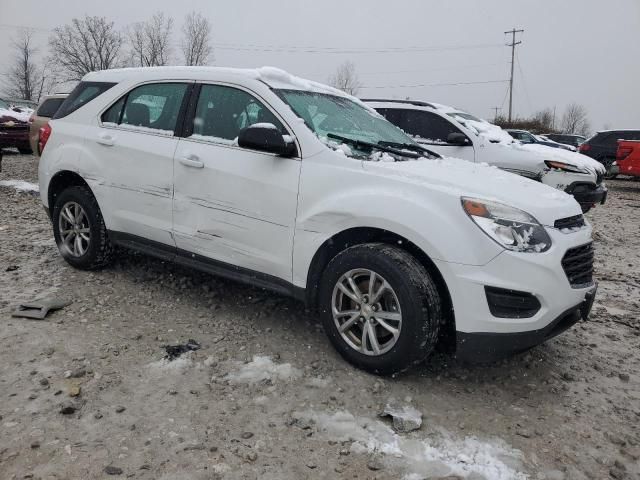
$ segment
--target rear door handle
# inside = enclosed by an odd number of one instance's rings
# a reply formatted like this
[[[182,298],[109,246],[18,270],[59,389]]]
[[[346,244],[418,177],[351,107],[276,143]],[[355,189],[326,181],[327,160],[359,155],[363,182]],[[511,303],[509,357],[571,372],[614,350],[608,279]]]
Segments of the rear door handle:
[[[178,160],[182,165],[193,168],[203,168],[205,164],[201,161],[197,155],[190,154],[179,158]]]
[[[113,146],[115,142],[115,138],[112,136],[106,133],[100,133],[99,135],[98,133],[97,143],[107,146]]]

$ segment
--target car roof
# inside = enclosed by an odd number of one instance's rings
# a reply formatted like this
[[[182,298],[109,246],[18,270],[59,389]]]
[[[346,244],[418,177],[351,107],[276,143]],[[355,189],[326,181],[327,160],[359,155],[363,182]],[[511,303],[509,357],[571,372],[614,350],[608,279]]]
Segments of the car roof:
[[[598,133],[606,133],[625,132],[640,132],[640,129],[610,129],[606,130],[600,130],[596,132]]]
[[[262,67],[253,69],[201,66],[165,66],[161,67],[146,67],[111,69],[88,73],[82,80],[88,82],[112,82],[119,83],[126,80],[148,81],[153,80],[197,80],[240,81],[249,82],[254,81],[263,83],[274,89],[285,89],[311,91],[352,98],[342,91],[320,83],[295,76],[283,70],[273,67]]]
[[[364,102],[370,104],[391,104],[400,105],[401,108],[436,111],[442,114],[452,114],[459,113],[470,114],[464,110],[438,103],[414,100],[384,99],[360,99]]]

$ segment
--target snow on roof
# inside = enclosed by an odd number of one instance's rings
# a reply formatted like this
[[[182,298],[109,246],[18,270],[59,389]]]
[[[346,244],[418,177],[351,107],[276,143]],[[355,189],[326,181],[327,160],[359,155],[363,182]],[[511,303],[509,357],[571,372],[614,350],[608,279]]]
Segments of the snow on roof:
[[[295,76],[279,68],[268,66],[252,69],[232,68],[228,67],[178,66],[165,66],[163,67],[144,67],[112,69],[88,73],[82,80],[87,81],[104,81],[119,82],[134,77],[146,79],[214,79],[222,77],[235,77],[260,81],[275,89],[288,89],[310,91],[352,98],[344,92],[324,84]]]

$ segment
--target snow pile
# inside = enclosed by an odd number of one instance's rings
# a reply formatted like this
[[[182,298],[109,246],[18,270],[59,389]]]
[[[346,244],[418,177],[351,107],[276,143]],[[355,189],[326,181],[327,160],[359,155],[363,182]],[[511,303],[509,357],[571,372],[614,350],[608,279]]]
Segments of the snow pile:
[[[369,157],[370,162],[371,161],[378,162],[395,162],[395,159],[388,153],[384,151],[377,151],[372,153]]]
[[[6,187],[13,188],[21,192],[39,192],[39,186],[36,184],[28,182],[21,180],[2,180],[0,183],[0,187]]]
[[[522,470],[523,454],[500,440],[492,441],[483,441],[473,436],[457,439],[444,429],[436,430],[426,438],[407,437],[396,434],[391,428],[379,421],[362,417],[358,418],[347,412],[338,412],[331,415],[322,413],[308,412],[299,414],[299,418],[315,423],[320,431],[337,441],[352,441],[351,450],[355,453],[382,454],[386,463],[397,465],[405,470],[408,478],[421,478],[435,476],[457,475],[463,478],[469,478],[491,480],[525,480],[529,477]]]
[[[160,373],[179,373],[195,365],[190,353],[190,352],[182,355],[174,360],[169,360],[165,358],[148,364],[148,367],[153,371]]]
[[[254,356],[252,361],[243,365],[237,372],[228,374],[225,378],[232,383],[239,383],[254,384],[269,380],[274,381],[288,381],[299,377],[302,373],[289,363],[277,364],[272,361],[270,357],[266,356]]]

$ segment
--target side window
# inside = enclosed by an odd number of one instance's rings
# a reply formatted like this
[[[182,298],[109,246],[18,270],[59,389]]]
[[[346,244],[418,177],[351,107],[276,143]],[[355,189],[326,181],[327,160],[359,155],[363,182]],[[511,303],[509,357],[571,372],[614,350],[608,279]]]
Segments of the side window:
[[[435,143],[446,143],[449,133],[462,133],[458,128],[445,119],[433,113],[429,112],[413,110],[405,110],[405,126],[401,127],[407,133],[413,136]]]
[[[280,121],[256,98],[244,91],[231,87],[215,85],[202,85],[193,122],[191,137],[228,143],[236,139],[242,129],[257,123],[271,123],[283,134],[288,133]]]
[[[55,113],[52,119],[57,119],[65,117],[88,103],[115,85],[115,83],[105,82],[80,82],[69,95]]]
[[[174,134],[180,110],[188,85],[183,83],[159,83],[143,85],[131,91],[108,109],[102,116],[103,123],[108,123],[153,129],[165,134]]]
[[[60,106],[64,102],[65,98],[51,98],[44,101],[40,106],[37,111],[38,116],[51,118],[56,113]]]

